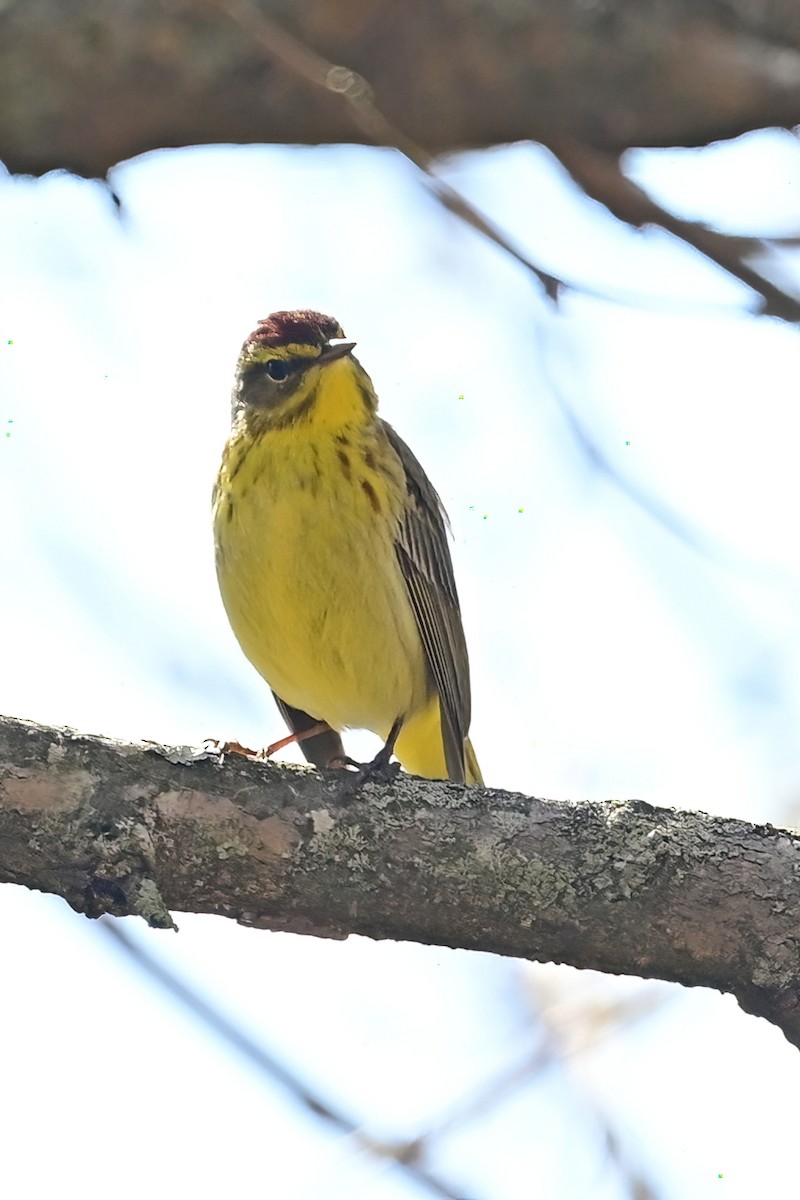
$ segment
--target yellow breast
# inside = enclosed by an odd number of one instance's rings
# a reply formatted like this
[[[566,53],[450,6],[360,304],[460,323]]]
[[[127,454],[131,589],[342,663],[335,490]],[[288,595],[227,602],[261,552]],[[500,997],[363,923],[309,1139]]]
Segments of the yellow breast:
[[[377,422],[365,428],[316,429],[309,425],[268,431],[255,438],[242,429],[228,443],[215,494],[214,522],[217,570],[222,597],[231,625],[247,657],[281,699],[336,728],[366,728],[385,738],[396,717],[422,710],[432,694],[424,653],[395,553],[395,531],[406,485],[402,467]]]

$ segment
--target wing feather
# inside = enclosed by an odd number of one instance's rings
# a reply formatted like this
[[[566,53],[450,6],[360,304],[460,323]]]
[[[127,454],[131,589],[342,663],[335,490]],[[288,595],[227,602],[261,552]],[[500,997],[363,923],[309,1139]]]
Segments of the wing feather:
[[[408,500],[397,532],[396,551],[434,683],[439,696],[445,756],[450,779],[463,782],[466,776],[464,743],[469,728],[471,704],[468,657],[447,535],[447,519],[440,499],[415,456],[390,425],[382,421],[383,428],[405,471],[408,491]]]

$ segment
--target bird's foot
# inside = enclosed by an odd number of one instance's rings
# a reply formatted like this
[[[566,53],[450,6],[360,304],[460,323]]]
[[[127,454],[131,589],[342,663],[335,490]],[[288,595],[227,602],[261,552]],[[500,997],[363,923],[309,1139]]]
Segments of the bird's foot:
[[[358,793],[365,783],[370,782],[388,784],[395,780],[401,769],[399,761],[391,761],[394,751],[394,747],[402,725],[402,719],[398,719],[394,724],[385,743],[369,763],[360,763],[348,757],[331,762],[330,766],[353,767],[353,771],[346,774],[342,782],[341,791],[342,797],[350,797]]]
[[[319,722],[304,730],[294,732],[268,745],[265,749],[255,750],[244,746],[237,741],[228,741],[222,742],[216,739],[206,739],[205,743],[209,749],[223,757],[228,754],[235,754],[260,761],[264,761],[273,757],[277,752],[294,743],[299,743],[318,734],[329,731],[330,727],[326,722]]]
[[[253,750],[244,746],[237,741],[227,741],[223,742],[216,739],[207,738],[204,743],[211,750],[223,759],[225,755],[231,754],[235,754],[246,757],[258,759],[262,756],[263,752]]]

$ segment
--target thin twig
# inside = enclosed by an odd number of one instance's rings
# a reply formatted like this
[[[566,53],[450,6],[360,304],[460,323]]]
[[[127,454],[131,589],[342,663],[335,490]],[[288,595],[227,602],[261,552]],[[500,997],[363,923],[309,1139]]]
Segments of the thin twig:
[[[574,179],[588,195],[599,201],[622,221],[639,228],[649,224],[660,226],[697,250],[710,260],[744,283],[763,298],[763,312],[793,322],[800,319],[800,302],[777,287],[760,272],[746,262],[744,256],[766,251],[769,247],[763,239],[731,237],[699,223],[688,221],[669,212],[654,200],[638,185],[623,174],[617,157],[602,153],[584,144],[567,139],[559,139],[550,147]]]
[[[432,1194],[446,1200],[467,1200],[424,1169],[418,1161],[419,1155],[410,1155],[405,1143],[392,1144],[369,1136],[357,1121],[331,1105],[300,1079],[299,1075],[250,1037],[218,1008],[200,996],[198,992],[146,951],[139,941],[130,937],[116,918],[101,917],[98,923],[102,930],[139,969],[203,1023],[215,1036],[233,1049],[264,1077],[279,1084],[313,1115],[323,1119],[354,1139],[361,1148],[384,1160],[389,1160]]]

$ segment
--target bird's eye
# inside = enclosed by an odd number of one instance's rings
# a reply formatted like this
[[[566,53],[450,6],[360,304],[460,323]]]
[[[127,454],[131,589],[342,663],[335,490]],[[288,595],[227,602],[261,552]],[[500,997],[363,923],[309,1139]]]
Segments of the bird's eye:
[[[266,365],[265,369],[268,377],[274,381],[279,382],[285,380],[289,373],[288,367],[285,362],[278,360],[271,360]]]

